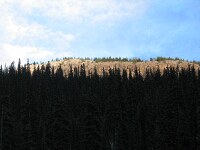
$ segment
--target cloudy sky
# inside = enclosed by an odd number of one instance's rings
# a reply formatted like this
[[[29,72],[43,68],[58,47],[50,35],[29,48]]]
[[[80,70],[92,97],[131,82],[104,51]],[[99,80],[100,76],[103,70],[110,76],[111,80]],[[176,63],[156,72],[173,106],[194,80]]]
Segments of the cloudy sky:
[[[0,0],[0,63],[3,64],[12,62],[21,58],[22,62],[26,62],[28,57],[31,61],[45,61],[57,58],[68,57],[100,57],[107,56],[118,57],[118,56],[131,58],[132,57],[139,57],[143,59],[160,56],[179,57],[190,60],[200,60],[200,0]]]

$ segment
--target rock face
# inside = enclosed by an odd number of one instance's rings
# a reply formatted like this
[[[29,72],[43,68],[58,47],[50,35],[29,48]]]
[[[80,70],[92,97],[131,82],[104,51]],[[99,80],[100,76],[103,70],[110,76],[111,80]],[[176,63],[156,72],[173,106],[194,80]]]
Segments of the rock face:
[[[132,75],[134,75],[134,71],[136,67],[139,69],[141,74],[144,75],[145,75],[145,73],[146,69],[150,68],[155,71],[156,70],[159,68],[162,74],[164,68],[169,67],[175,67],[176,69],[177,65],[179,68],[188,68],[189,65],[194,65],[195,70],[198,71],[199,67],[200,67],[199,64],[191,63],[183,61],[178,60],[174,60],[156,61],[136,62],[137,63],[127,61],[127,62],[120,61],[102,62],[96,62],[92,60],[87,60],[73,59],[69,59],[67,60],[66,60],[51,62],[50,63],[51,66],[54,66],[54,69],[57,70],[57,68],[61,66],[61,67],[64,71],[64,75],[68,75],[70,69],[70,65],[73,67],[71,68],[77,67],[77,68],[84,64],[85,66],[86,74],[95,72],[94,71],[94,68],[96,68],[98,74],[102,75],[103,71],[103,68],[107,73],[110,68],[118,68],[122,71],[123,69],[127,71],[128,74],[130,70],[132,73]],[[30,66],[32,72],[34,69],[34,64]],[[36,68],[38,65],[35,66]]]

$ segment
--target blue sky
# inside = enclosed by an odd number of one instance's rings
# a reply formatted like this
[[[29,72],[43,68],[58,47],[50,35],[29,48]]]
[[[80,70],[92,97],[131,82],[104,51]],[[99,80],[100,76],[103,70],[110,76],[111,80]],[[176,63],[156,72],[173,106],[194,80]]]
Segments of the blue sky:
[[[102,57],[106,56],[119,57],[139,57],[143,59],[148,59],[151,57],[163,56],[170,57],[178,57],[190,60],[200,60],[200,55],[198,55],[200,51],[200,0],[121,0],[42,0],[0,0],[0,63],[3,64],[16,61],[20,58],[25,63],[28,57],[32,61],[46,61],[57,58],[68,57]]]

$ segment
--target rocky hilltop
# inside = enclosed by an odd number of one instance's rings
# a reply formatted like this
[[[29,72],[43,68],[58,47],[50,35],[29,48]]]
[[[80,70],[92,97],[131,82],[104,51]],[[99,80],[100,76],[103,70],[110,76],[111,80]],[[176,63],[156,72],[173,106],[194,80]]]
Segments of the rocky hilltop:
[[[159,68],[162,74],[164,68],[169,67],[175,67],[176,69],[177,65],[179,68],[188,68],[189,64],[191,67],[193,64],[196,71],[198,70],[200,65],[197,63],[188,62],[179,60],[174,60],[154,61],[145,61],[141,62],[121,61],[110,61],[104,62],[106,61],[101,61],[97,62],[93,60],[89,60],[73,59],[68,59],[66,60],[55,61],[49,62],[51,66],[54,66],[55,71],[58,67],[62,66],[60,67],[64,70],[64,74],[66,75],[68,74],[70,69],[70,65],[73,67],[71,68],[77,67],[77,68],[84,64],[85,65],[85,69],[87,74],[90,72],[92,73],[96,67],[97,73],[101,75],[103,71],[103,68],[107,73],[110,68],[118,68],[122,70],[124,69],[129,73],[130,69],[133,75],[136,67],[140,70],[141,74],[144,75],[146,69],[150,68],[155,71],[156,70]],[[35,70],[34,69],[34,65],[30,65],[31,71]],[[37,64],[36,63],[35,67],[39,66]],[[39,64],[40,68],[41,66],[41,64]]]

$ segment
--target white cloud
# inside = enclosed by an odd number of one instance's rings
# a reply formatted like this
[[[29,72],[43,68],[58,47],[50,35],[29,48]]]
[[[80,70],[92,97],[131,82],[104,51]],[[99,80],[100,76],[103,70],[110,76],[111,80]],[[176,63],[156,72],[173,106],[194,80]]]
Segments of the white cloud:
[[[19,57],[20,58],[22,62],[22,63],[26,63],[27,57],[28,55],[29,57],[30,58],[36,60],[42,60],[48,57],[53,55],[53,53],[49,51],[42,48],[30,47],[23,47],[19,45],[16,45],[4,44],[0,46],[1,50],[0,53],[0,60],[1,60],[0,64],[8,63],[6,64],[8,65],[13,61],[18,62]]]
[[[36,22],[29,22],[23,15],[15,16],[20,12],[11,7],[17,2],[10,0],[6,1],[0,1],[0,14],[1,12],[0,21],[0,64],[5,64],[5,63],[9,64],[13,61],[17,62],[20,57],[24,64],[28,58],[33,61],[42,61],[57,57],[71,56],[72,52],[68,52],[68,48],[69,48],[71,43],[76,39],[75,35],[69,33],[69,34],[64,33],[61,31],[54,31],[47,27]]]
[[[66,33],[61,30],[57,30],[50,28],[48,24],[41,24],[42,22],[38,22],[35,20],[30,21],[30,17],[35,15],[35,13],[47,19],[51,19],[53,21],[57,21],[62,20],[62,22],[73,24],[74,23],[100,23],[98,22],[107,23],[111,23],[116,21],[125,17],[132,17],[136,18],[145,12],[150,0],[58,0],[0,0],[0,56],[0,63],[9,63],[13,60],[17,61],[19,57],[25,62],[28,57],[33,60],[37,61],[52,57],[53,58],[67,56],[72,56],[72,52],[69,51],[71,45],[76,39],[78,34]]]
[[[40,40],[42,41],[51,39],[51,42],[57,42],[57,44],[65,42],[65,43],[69,43],[74,41],[75,39],[75,35],[70,34],[66,34],[61,31],[53,31],[46,27],[46,26],[36,23],[30,23],[26,20],[23,18],[13,18],[15,17],[11,15],[13,14],[10,14],[3,16],[0,22],[0,26],[2,26],[4,30],[4,34],[3,32],[1,36],[4,36],[4,40],[8,41],[19,40],[25,40],[26,43],[30,42],[28,41]],[[55,41],[54,39],[55,37]]]
[[[9,64],[13,61],[18,62],[19,57],[22,61],[22,63],[26,63],[26,62],[28,58],[32,61],[44,61],[48,60],[51,58],[59,57],[58,58],[66,56],[72,56],[71,52],[65,52],[70,45],[70,43],[74,41],[76,37],[72,34],[64,34],[63,32],[59,31],[53,31],[46,27],[37,23],[29,23],[23,18],[14,18],[14,15],[11,13],[5,13],[5,15],[0,17],[0,26],[2,30],[3,28],[2,32],[0,29],[0,37],[1,35],[0,44],[0,64]],[[48,46],[41,46],[41,43],[45,43],[46,41],[47,45]],[[54,46],[49,46],[50,44]]]
[[[39,12],[40,14],[53,19],[63,19],[70,22],[71,21],[83,21],[92,22],[107,21],[111,21],[111,22],[121,18],[129,16],[130,17],[137,17],[144,13],[149,5],[150,0],[58,0],[10,0],[9,2],[5,2],[2,4],[8,7],[16,7],[18,11],[21,15],[35,13],[35,11]],[[5,1],[7,0],[2,0]]]
[[[47,61],[51,58],[52,59],[57,58],[61,58],[64,56],[71,56],[71,53],[69,52],[63,52],[59,53],[53,52],[44,48],[40,47],[35,47],[25,46],[15,45],[5,44],[0,46],[1,51],[0,52],[0,64],[5,64],[10,65],[11,62],[15,61],[15,63],[17,63],[19,58],[20,58],[22,63],[26,63],[29,58],[31,62],[36,61],[37,62],[43,61]]]

